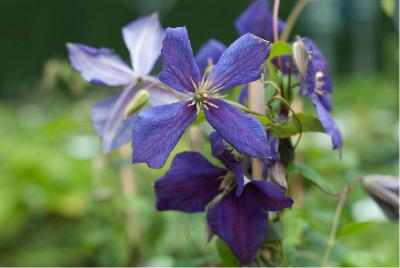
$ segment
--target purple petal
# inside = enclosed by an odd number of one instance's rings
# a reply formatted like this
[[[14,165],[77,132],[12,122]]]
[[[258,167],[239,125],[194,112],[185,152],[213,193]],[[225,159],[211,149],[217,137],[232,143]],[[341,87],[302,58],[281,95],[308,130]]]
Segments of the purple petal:
[[[198,84],[200,80],[200,71],[194,59],[192,50],[186,27],[180,27],[176,28],[167,28],[165,38],[163,42],[161,54],[163,63],[162,70],[159,76],[160,81],[161,81],[170,87],[178,91],[184,92],[188,91],[193,93],[195,90],[195,85],[192,83]]]
[[[157,210],[175,210],[193,213],[203,211],[208,203],[210,203],[219,192],[220,177],[225,175],[227,171],[223,169],[214,166],[200,154],[196,152],[184,152],[176,155],[170,168],[165,175],[155,182],[155,190],[157,198]]]
[[[245,185],[245,192],[252,195],[253,198],[257,200],[258,204],[257,207],[262,210],[266,212],[271,211],[279,211],[285,208],[290,208],[293,204],[293,200],[285,195],[285,192],[278,186],[272,183],[261,180],[254,180],[254,179]]]
[[[302,79],[300,93],[305,96],[310,97],[314,95],[316,90],[317,83],[316,78],[316,72],[315,67],[313,63],[313,59],[310,59],[308,63],[306,73],[306,77]]]
[[[124,92],[95,105],[92,109],[91,114],[93,123],[97,133],[101,138],[104,153],[108,153],[116,149],[129,141],[132,128],[132,124],[133,118],[125,119],[124,114],[125,107],[136,93],[139,88],[137,87],[127,87]]]
[[[120,57],[114,54],[112,50],[104,48],[95,48],[80,44],[69,43],[67,44],[68,54],[73,68],[81,73],[84,79],[89,82],[111,86],[125,86],[133,82],[133,72],[123,61]]]
[[[332,102],[329,96],[330,95],[324,95],[318,94],[318,96],[319,100],[326,110],[330,112],[330,110],[331,112],[333,107]]]
[[[275,211],[291,206],[293,202],[290,198],[285,197],[284,192],[278,187],[264,181],[258,180],[253,180],[246,185],[241,196],[237,197],[232,192],[226,196],[218,203],[213,207],[208,210],[207,217],[208,222],[213,232],[226,242],[233,252],[243,264],[247,264],[251,262],[256,254],[258,249],[264,242],[267,226],[268,211],[272,210]]]
[[[219,107],[217,108],[208,105],[209,110],[203,109],[207,120],[222,137],[228,143],[236,150],[240,153],[263,159],[267,159],[271,156],[271,152],[267,142],[267,137],[264,129],[260,122],[253,117],[240,111],[234,107],[223,101],[218,99],[210,99],[208,101]]]
[[[243,105],[247,105],[246,104],[248,100],[248,87],[246,84],[246,86],[242,88],[239,95],[238,102]]]
[[[205,71],[209,64],[210,59],[213,65],[214,64],[215,65],[218,61],[223,52],[225,51],[226,47],[224,44],[214,39],[210,39],[209,41],[200,48],[195,58],[196,62],[199,67],[201,74],[201,76],[203,76]]]
[[[101,138],[104,152],[108,153],[127,143],[130,139],[134,121],[133,115],[126,119],[124,113],[127,105],[139,89],[145,88],[151,84],[146,81],[141,84],[131,87],[127,87],[122,93],[108,99],[94,106],[91,112],[92,120],[97,133]],[[148,89],[150,93],[150,97],[147,104],[151,107],[171,103],[179,101],[173,94],[159,87],[152,87]]]
[[[226,145],[221,136],[216,132],[212,132],[209,137],[211,143],[212,153],[213,156],[218,159],[224,164],[226,168],[235,174],[236,182],[237,185],[236,190],[236,195],[238,196],[242,193],[244,186],[244,173],[243,168],[240,161],[233,155],[232,150],[228,149],[227,144]]]
[[[326,60],[324,56],[321,51],[312,40],[306,37],[301,38],[301,39],[306,49],[312,52],[312,56],[314,64],[315,69],[318,70],[326,70],[327,64],[326,65]]]
[[[146,163],[151,168],[161,168],[165,163],[170,153],[176,145],[186,129],[196,118],[196,106],[189,106],[190,101],[181,101],[171,104],[163,105],[147,109],[138,116],[135,121],[132,135],[133,157],[133,163]]]
[[[134,71],[143,76],[149,74],[160,54],[162,42],[164,35],[164,31],[159,22],[158,14],[155,13],[149,16],[139,18],[126,26],[122,29],[123,37],[126,45],[130,53],[131,61]]]
[[[266,40],[274,41],[273,28],[273,17],[270,11],[269,3],[264,0],[257,0],[252,3],[240,16],[235,22],[235,26],[239,34],[243,35],[249,32],[262,38]],[[278,33],[282,32],[286,26],[284,22],[278,19]]]
[[[311,100],[313,104],[316,108],[318,116],[322,125],[325,130],[326,133],[331,136],[332,146],[333,144],[333,149],[339,149],[340,153],[343,144],[343,140],[340,131],[329,113],[319,99],[315,97],[314,96]]]
[[[210,88],[216,87],[220,87],[219,91],[238,85],[242,85],[259,79],[265,62],[270,52],[270,44],[266,41],[252,34],[248,33],[239,38],[229,46],[221,56],[218,62],[211,71],[207,79],[207,81],[211,82]]]
[[[213,207],[208,209],[207,216],[207,220],[210,227],[215,234],[223,240],[224,240],[242,264],[246,264],[250,263],[256,254],[259,247],[263,244],[268,225],[268,213],[258,207],[258,202],[252,197],[250,192],[245,190],[240,197],[236,197],[233,192],[227,195],[218,203]]]

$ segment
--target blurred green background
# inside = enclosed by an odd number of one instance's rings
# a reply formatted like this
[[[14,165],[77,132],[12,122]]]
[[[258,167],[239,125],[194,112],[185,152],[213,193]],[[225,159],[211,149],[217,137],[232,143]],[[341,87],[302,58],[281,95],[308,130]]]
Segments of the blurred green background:
[[[110,47],[128,59],[121,35],[121,27],[139,16],[159,11],[162,23],[165,27],[186,25],[195,51],[211,36],[229,44],[237,37],[233,22],[251,1],[227,0],[186,1],[182,0],[0,0],[0,266],[192,266],[221,265],[214,243],[206,245],[204,241],[204,215],[188,215],[174,212],[160,213],[155,211],[152,183],[166,170],[149,170],[143,165],[131,167],[129,146],[108,156],[102,156],[99,141],[90,123],[89,112],[93,104],[118,90],[89,85],[68,67],[65,42],[78,42],[97,47]],[[398,73],[398,10],[391,17],[384,13],[379,0],[321,0],[310,3],[303,12],[294,30],[296,34],[312,37],[327,57],[334,84],[334,116],[344,135],[345,142],[342,161],[330,148],[329,138],[322,134],[305,134],[298,150],[298,160],[313,168],[340,190],[349,181],[367,174],[398,175]],[[330,263],[343,266],[399,266],[398,224],[389,221],[358,184],[350,194],[339,227],[353,230],[336,242]],[[304,181],[303,201],[285,213],[285,244],[291,265],[319,265],[329,234],[337,199],[323,194]],[[282,1],[280,17],[284,20],[296,2]],[[187,142],[184,138],[175,151],[188,149]],[[354,229],[354,222],[368,222]],[[304,109],[313,112],[307,104]]]

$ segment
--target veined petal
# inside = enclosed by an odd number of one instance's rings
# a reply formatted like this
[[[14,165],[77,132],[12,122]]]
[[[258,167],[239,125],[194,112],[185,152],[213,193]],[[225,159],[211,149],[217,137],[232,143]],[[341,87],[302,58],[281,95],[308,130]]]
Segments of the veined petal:
[[[310,97],[314,95],[316,90],[317,83],[316,78],[316,72],[314,64],[312,59],[310,59],[307,65],[307,67],[304,80],[302,78],[300,93],[305,96]]]
[[[238,197],[232,192],[224,197],[219,203],[209,209],[207,215],[208,222],[213,232],[226,242],[233,252],[243,264],[250,263],[256,254],[258,249],[264,241],[267,228],[268,211],[278,211],[292,206],[293,202],[291,199],[285,196],[283,190],[273,184],[260,180],[253,180],[245,185],[243,193]]]
[[[270,52],[270,44],[266,41],[252,34],[248,33],[238,39],[229,46],[221,56],[218,62],[211,71],[207,79],[210,84],[209,88],[219,87],[219,91],[238,85],[242,85],[259,79],[265,62]]]
[[[199,50],[195,58],[196,62],[199,67],[201,73],[201,77],[203,76],[205,71],[209,64],[209,60],[211,63],[215,65],[218,61],[223,52],[225,51],[226,47],[224,44],[214,39],[209,39]]]
[[[130,120],[125,119],[124,114],[125,107],[136,93],[139,88],[135,86],[133,87],[128,87],[121,93],[102,102],[95,105],[92,109],[91,114],[94,127],[97,133],[101,138],[103,150],[106,154],[116,149],[129,141],[132,128],[133,116],[129,117]]]
[[[259,247],[263,244],[268,225],[267,226],[268,213],[258,207],[259,204],[255,198],[251,196],[251,193],[246,191],[247,186],[245,186],[245,191],[238,197],[232,192],[224,197],[224,198],[213,207],[209,208],[207,214],[207,220],[210,227],[215,234],[225,241],[232,251],[243,264],[247,264],[251,262],[256,254]]]
[[[257,0],[252,3],[240,16],[235,22],[235,26],[239,34],[243,35],[249,32],[262,38],[266,40],[272,41],[274,40],[273,31],[273,16],[270,11],[269,3],[265,0]],[[286,26],[284,22],[279,19],[278,22],[278,33],[282,32]]]
[[[73,68],[81,73],[84,79],[89,82],[111,86],[125,86],[129,84],[133,81],[133,72],[123,61],[123,60],[110,49],[102,48],[98,49],[81,44],[67,43],[68,54]]]
[[[267,137],[264,129],[260,122],[250,115],[244,113],[235,108],[224,101],[217,99],[209,99],[208,101],[217,107],[208,106],[210,110],[203,109],[207,120],[222,137],[228,143],[236,150],[240,153],[255,157],[262,159],[269,159],[271,153],[267,141]]]
[[[236,190],[236,195],[238,196],[242,193],[244,186],[244,173],[243,168],[240,161],[234,156],[232,152],[227,146],[220,135],[216,132],[212,132],[209,137],[211,145],[212,151],[212,155],[223,163],[228,170],[232,171],[235,175],[237,185]]]
[[[165,38],[163,42],[161,54],[163,63],[162,70],[159,76],[160,81],[161,81],[170,87],[178,91],[185,92],[187,91],[194,92],[196,87],[200,80],[200,72],[193,56],[193,52],[191,46],[186,27],[180,27],[176,28],[167,28]]]
[[[278,186],[269,182],[262,180],[251,180],[246,186],[245,191],[249,194],[251,194],[254,199],[258,201],[258,208],[266,212],[271,211],[279,211],[285,208],[290,208],[293,204],[293,200],[285,195],[285,192]]]
[[[134,122],[134,126],[132,136],[133,155],[132,158],[133,163],[146,163],[151,168],[161,168],[164,164],[173,148],[175,147],[185,130],[196,118],[196,106],[189,106],[190,101],[181,101],[175,103],[149,108],[144,111],[138,116]]]
[[[221,181],[220,177],[225,175],[227,171],[223,169],[214,166],[200,154],[196,152],[184,152],[176,155],[170,168],[165,175],[155,182],[155,189],[157,200],[157,210],[175,210],[193,213],[203,211],[208,203],[212,201],[216,195],[220,192],[219,187]]]
[[[311,100],[313,104],[316,108],[318,116],[322,125],[325,130],[326,133],[331,136],[332,146],[333,144],[333,149],[338,149],[341,154],[341,150],[343,143],[343,139],[339,129],[333,120],[331,116],[324,106],[317,97],[312,97]]]
[[[149,74],[161,52],[162,40],[164,36],[164,30],[160,24],[158,14],[155,13],[149,16],[142,17],[130,23],[122,29],[123,37],[126,45],[130,53],[131,61],[134,71],[143,76]]]

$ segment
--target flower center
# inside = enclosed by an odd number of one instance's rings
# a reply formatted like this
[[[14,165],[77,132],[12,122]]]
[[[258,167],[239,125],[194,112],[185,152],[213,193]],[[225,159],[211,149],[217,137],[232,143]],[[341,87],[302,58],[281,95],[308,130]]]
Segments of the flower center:
[[[215,90],[218,88],[212,88],[210,89],[209,87],[211,83],[209,81],[205,81],[204,76],[200,84],[197,84],[191,79],[193,85],[195,89],[195,93],[194,94],[192,103],[188,106],[197,105],[199,109],[204,107],[207,110],[209,110],[209,106],[216,108],[220,108],[218,106],[208,100],[213,94],[214,96]]]

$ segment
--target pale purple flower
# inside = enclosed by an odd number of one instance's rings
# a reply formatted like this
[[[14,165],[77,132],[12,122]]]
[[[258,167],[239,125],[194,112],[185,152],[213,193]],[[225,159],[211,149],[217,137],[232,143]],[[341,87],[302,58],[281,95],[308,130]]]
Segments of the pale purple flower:
[[[159,22],[158,15],[154,14],[149,16],[139,18],[126,26],[122,30],[123,38],[130,53],[131,67],[126,64],[122,59],[111,50],[106,48],[94,48],[82,44],[72,43],[68,43],[67,47],[69,55],[73,68],[80,72],[84,79],[92,83],[114,87],[124,87],[123,92],[100,103],[94,106],[92,110],[92,118],[96,131],[101,138],[104,152],[109,152],[128,142],[130,138],[134,115],[124,118],[124,112],[127,105],[139,89],[148,89],[150,93],[150,97],[149,102],[150,106],[164,104],[173,102],[177,100],[175,96],[159,86],[160,82],[156,78],[148,76],[160,54],[162,41],[164,35],[164,31]]]

